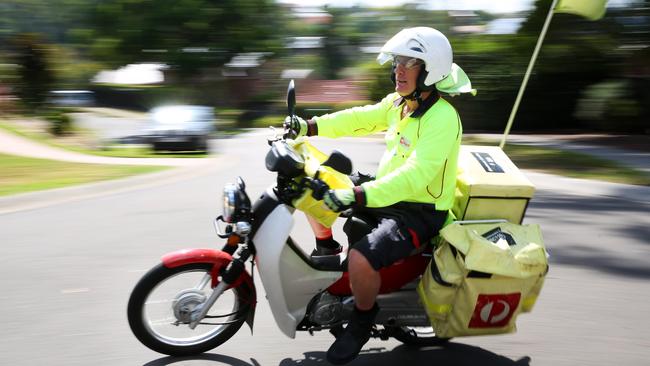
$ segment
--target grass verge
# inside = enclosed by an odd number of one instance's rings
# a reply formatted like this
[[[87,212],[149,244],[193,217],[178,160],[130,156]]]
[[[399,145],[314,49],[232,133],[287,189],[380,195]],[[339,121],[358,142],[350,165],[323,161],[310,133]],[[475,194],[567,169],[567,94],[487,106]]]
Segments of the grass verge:
[[[160,171],[168,168],[156,166],[133,166],[73,163],[50,160],[21,157],[10,155],[0,154],[0,196],[57,188],[73,185],[126,177],[132,175]]]
[[[563,176],[585,179],[601,180],[611,182],[646,186],[650,186],[650,175],[641,171],[619,165],[612,161],[599,158],[584,154],[557,149],[508,143],[503,150],[518,168],[540,171]],[[494,146],[499,144],[491,141],[472,138],[463,138],[463,144],[470,145],[483,145]]]

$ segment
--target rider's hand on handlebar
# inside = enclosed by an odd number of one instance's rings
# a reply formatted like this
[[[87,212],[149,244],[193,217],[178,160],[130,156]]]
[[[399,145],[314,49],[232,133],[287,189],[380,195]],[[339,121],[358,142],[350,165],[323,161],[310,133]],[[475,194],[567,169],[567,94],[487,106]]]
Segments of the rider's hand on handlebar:
[[[308,131],[308,124],[305,120],[298,116],[287,116],[283,124],[284,130],[285,132],[284,137],[287,138],[295,139],[306,135]]]
[[[336,212],[340,212],[349,208],[355,203],[355,195],[353,189],[330,189],[325,193],[323,198],[324,202],[332,211]]]

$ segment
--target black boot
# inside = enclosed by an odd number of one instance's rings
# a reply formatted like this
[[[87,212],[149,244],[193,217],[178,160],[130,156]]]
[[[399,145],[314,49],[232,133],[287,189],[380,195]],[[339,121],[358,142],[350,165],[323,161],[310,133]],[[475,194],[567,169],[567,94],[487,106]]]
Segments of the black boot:
[[[337,241],[331,237],[326,239],[316,239],[316,248],[312,251],[311,255],[312,257],[317,256],[326,256],[335,255],[341,253],[343,248]]]
[[[369,340],[374,320],[379,310],[379,306],[375,303],[372,309],[366,311],[362,311],[355,307],[354,311],[348,324],[343,332],[336,340],[329,349],[326,356],[328,362],[337,365],[341,365],[349,362],[355,359],[358,355],[362,348]]]

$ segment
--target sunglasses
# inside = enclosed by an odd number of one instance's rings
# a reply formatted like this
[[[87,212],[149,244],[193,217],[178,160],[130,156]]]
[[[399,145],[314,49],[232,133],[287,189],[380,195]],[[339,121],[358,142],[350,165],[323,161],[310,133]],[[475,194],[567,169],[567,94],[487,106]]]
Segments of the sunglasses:
[[[421,60],[416,58],[412,58],[403,56],[395,56],[392,61],[392,66],[396,68],[399,64],[408,70],[412,69],[417,66],[422,64],[424,62]]]

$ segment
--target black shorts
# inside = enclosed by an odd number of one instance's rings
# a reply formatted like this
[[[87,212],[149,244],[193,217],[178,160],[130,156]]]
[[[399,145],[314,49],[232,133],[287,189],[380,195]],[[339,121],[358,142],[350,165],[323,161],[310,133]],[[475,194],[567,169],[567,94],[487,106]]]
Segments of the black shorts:
[[[435,204],[400,202],[387,207],[355,209],[354,214],[347,221],[344,226],[344,230],[347,235],[350,247],[361,252],[375,270],[389,266],[399,260],[407,257],[428,243],[439,232],[447,218],[448,212],[435,210]],[[350,176],[356,186],[373,178],[369,176],[357,173]]]

